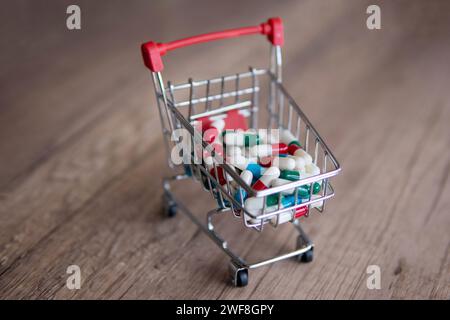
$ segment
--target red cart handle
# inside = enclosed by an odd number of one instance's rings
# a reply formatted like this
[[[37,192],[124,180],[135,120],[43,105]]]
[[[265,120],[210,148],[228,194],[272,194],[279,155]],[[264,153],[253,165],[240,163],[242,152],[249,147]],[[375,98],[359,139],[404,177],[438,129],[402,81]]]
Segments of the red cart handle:
[[[190,37],[166,43],[158,43],[150,41],[141,45],[141,50],[145,65],[153,72],[159,72],[163,70],[164,66],[161,57],[169,51],[194,44],[216,40],[236,37],[245,35],[258,34],[266,35],[268,39],[273,45],[282,46],[284,42],[283,27],[281,18],[275,17],[277,18],[271,18],[266,22],[259,25],[209,33]]]

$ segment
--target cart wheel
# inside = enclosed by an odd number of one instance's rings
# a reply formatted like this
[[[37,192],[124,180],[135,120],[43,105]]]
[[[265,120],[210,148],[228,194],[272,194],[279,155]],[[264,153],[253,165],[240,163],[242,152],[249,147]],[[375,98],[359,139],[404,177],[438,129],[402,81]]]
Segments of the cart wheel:
[[[166,212],[165,212],[168,217],[170,218],[175,217],[177,212],[177,208],[176,204],[171,204],[173,205],[169,205],[166,209]]]
[[[308,263],[313,261],[314,254],[313,256],[313,249],[311,249],[298,256],[300,262],[307,263]]]
[[[248,282],[248,270],[246,269],[241,269],[236,273],[236,277],[235,286],[238,287],[243,287],[247,286]]]
[[[165,195],[163,197],[163,207],[164,213],[166,216],[171,218],[176,216],[177,210],[177,204],[172,200],[171,200],[169,196]]]
[[[248,268],[244,266],[243,266],[238,263],[231,261],[229,265],[229,273],[231,277],[231,281],[234,286],[237,287],[245,287],[248,283]]]

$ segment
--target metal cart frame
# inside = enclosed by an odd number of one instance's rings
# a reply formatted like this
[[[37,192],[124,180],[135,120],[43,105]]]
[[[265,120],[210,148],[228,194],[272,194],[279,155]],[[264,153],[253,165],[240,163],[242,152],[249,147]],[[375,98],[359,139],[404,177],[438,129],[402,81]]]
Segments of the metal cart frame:
[[[312,262],[314,246],[301,227],[298,219],[295,214],[297,209],[307,207],[306,218],[314,207],[319,213],[324,211],[326,201],[335,195],[329,180],[340,172],[339,164],[323,140],[303,112],[282,85],[281,69],[282,65],[281,50],[284,41],[282,21],[278,18],[273,18],[257,26],[229,30],[201,35],[166,43],[147,42],[142,45],[142,52],[145,64],[151,71],[169,165],[173,170],[180,166],[173,163],[170,156],[176,129],[182,128],[187,130],[191,143],[203,152],[209,152],[213,157],[212,171],[208,169],[204,161],[198,159],[198,151],[188,155],[190,162],[184,165],[185,172],[163,180],[163,201],[165,213],[173,217],[178,209],[182,211],[230,257],[230,274],[232,282],[235,286],[245,286],[248,282],[248,270],[296,256],[302,262]],[[234,169],[221,155],[216,152],[213,146],[202,139],[202,133],[195,128],[197,119],[224,115],[231,110],[238,110],[248,116],[251,128],[258,128],[260,111],[267,111],[266,128],[284,128],[293,131],[305,150],[313,149],[313,162],[321,168],[321,173],[281,186],[259,191],[255,191],[243,181]],[[163,66],[161,56],[172,50],[198,43],[250,34],[265,34],[271,43],[270,58],[270,67],[266,69],[249,68],[249,71],[207,80],[195,81],[191,79],[186,83],[174,85],[169,81],[166,88],[161,73]],[[273,227],[278,227],[281,215],[288,215],[289,220],[298,232],[298,236],[296,250],[260,261],[250,263],[229,248],[227,241],[215,231],[213,221],[215,216],[225,214],[242,220],[245,227],[261,232],[269,222]],[[192,178],[199,181],[218,203],[218,207],[208,212],[205,224],[195,216],[171,190],[171,184],[178,181]],[[247,209],[243,200],[244,191],[250,197],[263,198],[264,207],[258,214]],[[293,206],[283,207],[281,201],[282,191],[295,189],[295,202]],[[310,193],[309,198],[297,201],[298,191],[301,186],[309,186]],[[266,198],[274,195],[278,195],[278,206],[266,207]],[[313,196],[313,183],[321,183],[321,193]],[[219,169],[227,177],[225,185],[221,185],[219,181]],[[267,91],[266,109],[260,106],[264,91]],[[233,196],[236,191],[240,193],[240,202]],[[263,90],[263,80],[267,83],[267,90]],[[218,86],[218,92],[213,93],[213,86]]]

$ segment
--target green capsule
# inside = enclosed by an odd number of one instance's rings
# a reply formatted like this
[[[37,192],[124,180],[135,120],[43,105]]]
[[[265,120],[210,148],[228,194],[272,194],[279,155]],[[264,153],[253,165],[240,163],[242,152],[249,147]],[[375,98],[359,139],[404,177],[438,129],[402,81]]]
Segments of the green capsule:
[[[273,194],[275,195],[270,195],[266,197],[266,204],[268,207],[271,206],[278,205],[278,194]]]
[[[224,139],[225,144],[227,144],[225,136],[229,134],[231,136],[232,136],[230,144],[240,146],[244,145],[246,147],[254,146],[255,145],[259,145],[261,140],[258,134],[254,133],[246,132],[231,130],[226,130],[222,132],[222,135]]]
[[[300,172],[295,170],[282,170],[279,178],[288,180],[292,181],[296,181],[300,180]]]
[[[260,143],[260,138],[258,134],[251,134],[247,133],[245,134],[244,135],[244,146],[247,147],[253,146],[255,145],[259,145]]]
[[[317,182],[316,181],[313,185],[313,194],[316,194],[320,192],[321,188],[321,184]]]
[[[305,186],[301,186],[297,188],[298,190],[298,196],[303,199],[309,198],[309,186],[303,185]]]

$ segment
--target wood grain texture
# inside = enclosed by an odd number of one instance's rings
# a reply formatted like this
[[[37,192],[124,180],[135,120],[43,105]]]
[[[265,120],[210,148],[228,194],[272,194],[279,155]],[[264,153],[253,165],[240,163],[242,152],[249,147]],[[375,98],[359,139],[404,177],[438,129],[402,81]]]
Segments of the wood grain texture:
[[[180,1],[77,1],[82,9],[82,31],[68,31],[65,27],[65,9],[69,1],[56,1],[44,7],[29,0],[11,3],[0,13],[2,46],[0,64],[0,298],[115,299],[231,298],[276,299],[364,299],[450,299],[450,126],[449,3],[445,1],[378,1],[382,9],[382,30],[370,32],[365,26],[367,1],[205,1],[191,3]],[[344,169],[334,184],[337,194],[322,215],[313,215],[303,223],[316,245],[314,262],[305,266],[288,260],[251,271],[249,286],[238,290],[227,284],[227,257],[183,215],[168,220],[161,215],[162,176],[169,176],[149,74],[140,61],[139,43],[152,39],[164,41],[209,31],[257,23],[276,15],[283,17],[286,28],[286,45],[284,51],[284,83],[334,152]],[[190,76],[202,78],[240,71],[244,67],[265,63],[268,54],[255,39],[229,43],[236,46],[216,45],[189,48],[168,56],[164,78],[183,83]],[[217,225],[236,250],[253,259],[294,247],[296,234],[286,226],[259,234],[245,230],[237,221],[222,217]],[[200,217],[215,205],[193,181],[174,189]],[[66,268],[75,263],[83,270],[81,290],[66,289]],[[371,264],[379,265],[382,272],[382,290],[368,290],[366,268]]]

